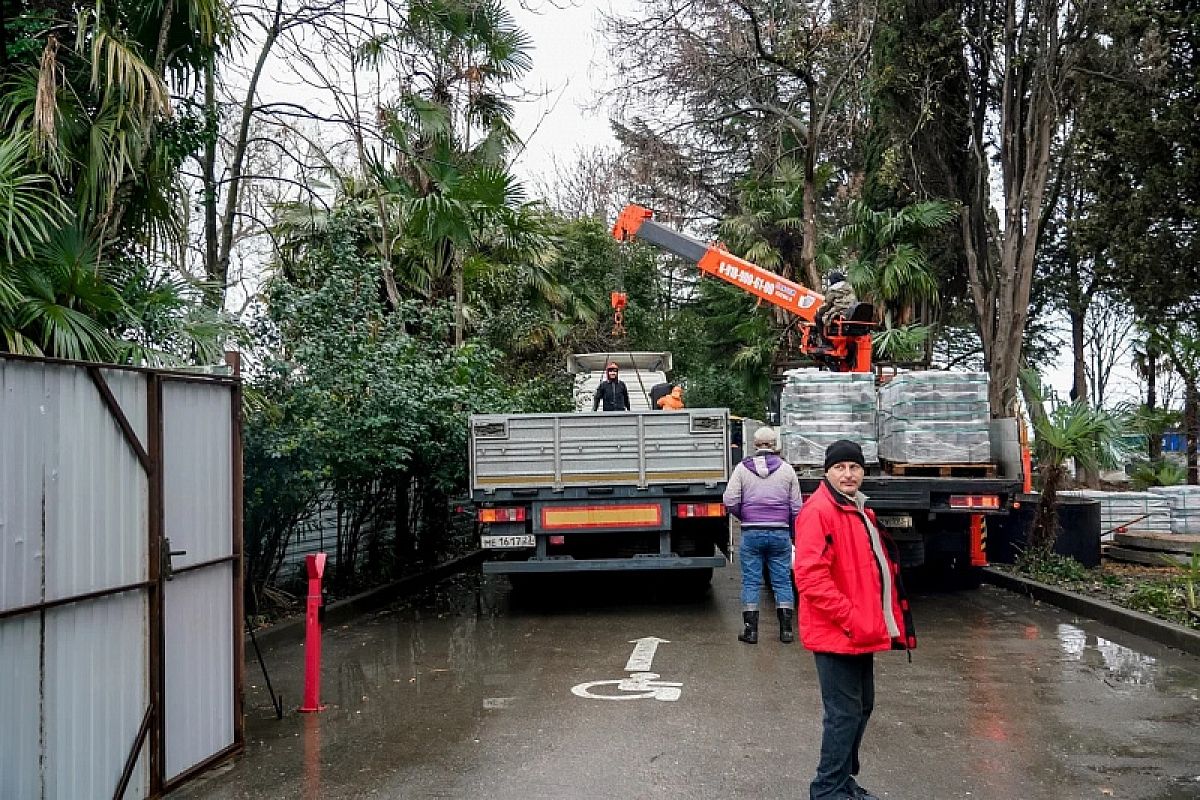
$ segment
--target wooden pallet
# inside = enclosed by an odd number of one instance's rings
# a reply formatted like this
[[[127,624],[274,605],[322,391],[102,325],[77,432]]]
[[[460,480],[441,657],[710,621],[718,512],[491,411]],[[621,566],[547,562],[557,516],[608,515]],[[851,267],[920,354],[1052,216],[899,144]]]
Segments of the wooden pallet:
[[[881,465],[885,473],[898,476],[949,477],[963,477],[994,478],[997,474],[997,465],[989,463],[913,463],[891,462],[881,460]]]

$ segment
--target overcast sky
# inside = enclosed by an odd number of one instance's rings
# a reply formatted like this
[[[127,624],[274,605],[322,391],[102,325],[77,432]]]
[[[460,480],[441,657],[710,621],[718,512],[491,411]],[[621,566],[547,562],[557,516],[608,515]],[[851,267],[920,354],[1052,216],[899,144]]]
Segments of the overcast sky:
[[[636,0],[556,0],[557,6],[548,0],[525,0],[524,8],[512,0],[506,0],[517,24],[529,34],[534,44],[532,71],[522,82],[526,91],[544,96],[519,104],[514,125],[527,148],[513,166],[529,186],[533,178],[548,172],[554,157],[563,163],[570,163],[578,146],[585,149],[614,142],[605,112],[592,112],[586,108],[606,86],[609,78],[605,45],[598,30],[601,12],[629,13],[635,8]]]

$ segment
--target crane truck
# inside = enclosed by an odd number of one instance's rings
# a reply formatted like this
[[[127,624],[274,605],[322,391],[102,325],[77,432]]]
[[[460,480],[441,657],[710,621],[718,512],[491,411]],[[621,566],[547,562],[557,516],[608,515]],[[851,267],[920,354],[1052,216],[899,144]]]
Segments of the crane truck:
[[[550,414],[486,414],[470,416],[469,438],[471,493],[481,531],[480,545],[491,556],[483,565],[484,573],[523,576],[547,573],[645,571],[670,576],[683,591],[701,590],[710,582],[714,569],[726,566],[731,537],[722,497],[729,475],[730,420],[727,408],[700,408],[671,412],[652,410],[649,388],[665,381],[671,366],[670,353],[581,353],[569,356],[566,369],[575,376],[577,412]],[[630,411],[591,412],[593,393],[609,364],[616,363],[630,393]]]
[[[992,420],[990,434],[992,463],[975,469],[931,466],[899,475],[872,468],[861,489],[870,498],[868,502],[899,547],[902,568],[927,567],[956,585],[969,586],[979,583],[979,568],[986,565],[986,520],[991,517],[1007,515],[1026,486],[1027,460],[1023,456],[1015,418]],[[825,331],[816,331],[823,299],[819,293],[739,257],[718,245],[711,245],[653,220],[652,210],[631,203],[621,212],[611,232],[618,241],[640,240],[696,264],[700,271],[737,287],[798,317],[802,328],[800,352],[822,368],[844,372],[872,372],[871,347],[875,311],[870,304],[860,303],[844,314],[825,321]],[[798,464],[802,491],[806,496],[816,490],[822,477]]]

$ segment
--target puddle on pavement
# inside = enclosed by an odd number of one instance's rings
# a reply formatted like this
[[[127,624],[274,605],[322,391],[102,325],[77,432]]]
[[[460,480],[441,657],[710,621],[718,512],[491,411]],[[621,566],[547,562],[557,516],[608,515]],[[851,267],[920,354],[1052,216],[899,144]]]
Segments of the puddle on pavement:
[[[1068,661],[1077,661],[1086,665],[1105,669],[1108,678],[1123,683],[1142,686],[1154,686],[1159,672],[1158,659],[1099,636],[1095,636],[1076,626],[1064,623],[1057,626],[1056,633],[1061,647]]]

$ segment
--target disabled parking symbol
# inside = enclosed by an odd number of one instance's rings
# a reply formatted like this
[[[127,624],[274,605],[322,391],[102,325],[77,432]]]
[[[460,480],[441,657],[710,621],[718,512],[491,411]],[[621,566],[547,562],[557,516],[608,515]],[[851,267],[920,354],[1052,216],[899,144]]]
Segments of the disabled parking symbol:
[[[644,637],[631,642],[636,645],[626,665],[629,675],[622,678],[585,682],[572,687],[571,692],[580,698],[603,700],[620,700],[651,699],[669,702],[676,701],[682,696],[681,682],[660,681],[660,674],[649,671],[658,645],[669,641],[655,637]]]

